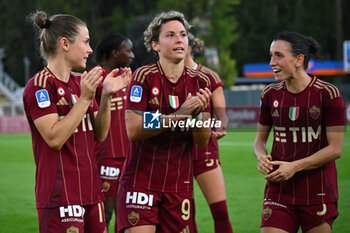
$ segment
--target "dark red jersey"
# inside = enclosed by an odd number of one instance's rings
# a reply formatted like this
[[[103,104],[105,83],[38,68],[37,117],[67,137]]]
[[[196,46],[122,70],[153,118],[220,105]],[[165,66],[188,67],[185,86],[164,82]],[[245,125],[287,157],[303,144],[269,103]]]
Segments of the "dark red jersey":
[[[28,81],[23,94],[24,107],[31,131],[32,137],[32,144],[36,167],[36,183],[35,188],[37,208],[51,208],[61,206],[77,204],[82,205],[91,205],[103,201],[102,188],[96,161],[94,157],[94,112],[98,110],[96,102],[92,101],[85,115],[78,127],[60,150],[53,150],[45,141],[37,129],[34,124],[34,120],[48,114],[57,113],[60,119],[65,117],[79,98],[80,94],[80,77],[71,75],[67,83],[63,82],[55,77],[47,67],[36,74]]]
[[[127,135],[125,124],[125,111],[126,93],[126,89],[123,89],[112,96],[111,103],[111,123],[108,135],[105,141],[101,143],[97,143],[97,149],[96,151],[98,160],[105,159],[118,158],[122,158],[126,157],[129,141]],[[101,99],[103,86],[101,81],[101,83],[97,89],[95,98],[98,104],[100,103]],[[105,77],[111,72],[104,67],[102,75],[104,82]],[[124,72],[121,70],[116,76],[118,76]]]
[[[339,91],[335,86],[311,76],[312,79],[310,83],[302,92],[295,94],[288,91],[284,81],[268,85],[263,91],[261,97],[261,109],[259,123],[263,125],[269,125],[273,126],[273,144],[271,154],[273,160],[284,161],[293,161],[308,157],[328,145],[326,134],[326,127],[331,126],[345,125],[344,103]],[[291,178],[284,182],[278,183],[267,181],[265,192],[265,198],[284,203],[303,205],[326,203],[333,202],[338,199],[337,176],[335,160],[323,166],[315,169],[298,172]]]
[[[194,160],[213,159],[219,159],[219,148],[217,139],[212,136],[211,136],[207,145],[205,148],[199,148],[197,144],[195,142],[194,145],[193,154]],[[197,70],[201,71],[207,74],[210,79],[211,89],[210,91],[212,92],[219,87],[224,87],[224,85],[217,73],[207,67],[204,66],[200,64],[198,64],[198,66]],[[210,110],[211,114],[211,118],[215,118],[215,114],[213,106],[213,104],[211,104],[211,108]],[[211,130],[215,131],[215,127]]]
[[[134,187],[139,187],[155,191],[178,192],[187,192],[193,190],[192,152],[193,146],[193,139],[191,130],[178,127],[170,128],[157,136],[144,140],[131,143],[121,180],[123,184]],[[143,112],[156,111],[166,115],[175,112],[185,101],[188,93],[196,94],[200,88],[210,87],[210,81],[208,75],[201,72],[192,70],[185,68],[181,76],[176,83],[170,82],[166,77],[159,63],[154,63],[139,68],[134,72],[132,81],[128,89],[128,93],[126,109],[134,110],[138,110]],[[209,107],[205,111],[209,111]]]

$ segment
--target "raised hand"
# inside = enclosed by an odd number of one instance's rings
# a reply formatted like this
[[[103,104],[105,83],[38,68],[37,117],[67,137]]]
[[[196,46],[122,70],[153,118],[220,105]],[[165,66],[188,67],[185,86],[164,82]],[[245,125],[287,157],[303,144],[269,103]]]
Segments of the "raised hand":
[[[200,89],[199,92],[196,93],[195,99],[199,106],[193,114],[195,116],[199,114],[201,112],[206,109],[210,101],[210,99],[212,95],[211,91],[206,87],[205,89]]]
[[[101,77],[102,72],[102,68],[100,67],[95,67],[95,68],[91,70],[88,72],[85,71],[81,76],[80,85],[81,90],[81,94],[79,98],[86,98],[87,100],[91,100],[93,99],[97,88],[102,79],[102,75]]]
[[[196,100],[196,96],[192,96],[191,92],[190,94],[189,92],[185,101],[177,111],[177,114],[188,115],[192,115],[194,111],[196,111],[200,106],[200,102]]]
[[[103,83],[103,94],[107,95],[108,96],[112,95],[127,87],[130,83],[132,75],[131,69],[129,68],[124,68],[124,72],[120,75],[116,77],[114,77],[118,74],[119,70],[117,67],[116,69],[112,70],[106,77]]]

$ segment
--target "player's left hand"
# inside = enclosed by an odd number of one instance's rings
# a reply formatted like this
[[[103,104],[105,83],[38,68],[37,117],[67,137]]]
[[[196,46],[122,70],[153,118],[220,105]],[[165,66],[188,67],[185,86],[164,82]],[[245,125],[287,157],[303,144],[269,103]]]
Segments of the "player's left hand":
[[[223,128],[221,128],[217,131],[212,131],[212,134],[215,139],[219,139],[225,136],[226,134],[226,130]]]
[[[205,89],[200,89],[199,92],[196,93],[196,99],[198,102],[200,107],[195,111],[194,116],[198,115],[201,112],[206,109],[210,101],[212,94],[210,90],[206,87]]]
[[[103,94],[110,96],[114,94],[127,87],[130,83],[132,75],[131,69],[129,68],[124,68],[124,72],[120,75],[116,77],[114,77],[118,74],[119,70],[120,69],[116,68],[111,71],[106,77],[103,83]]]
[[[296,172],[294,164],[292,162],[278,161],[272,161],[271,164],[275,166],[279,166],[276,170],[270,173],[269,175],[265,176],[265,179],[274,182],[282,182],[287,180],[291,178],[295,173]]]
[[[81,76],[80,84],[81,92],[79,99],[86,99],[90,101],[94,98],[96,90],[96,89],[101,81],[102,79],[102,75],[101,77],[102,71],[101,67],[96,67],[94,68],[88,72],[85,71]]]

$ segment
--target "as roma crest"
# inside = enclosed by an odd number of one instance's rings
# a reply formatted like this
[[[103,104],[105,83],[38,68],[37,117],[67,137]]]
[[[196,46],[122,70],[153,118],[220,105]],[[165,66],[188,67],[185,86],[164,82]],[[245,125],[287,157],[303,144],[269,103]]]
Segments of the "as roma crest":
[[[266,222],[270,217],[272,213],[272,209],[271,209],[268,207],[266,207],[263,211],[263,217]]]
[[[67,230],[66,228],[66,233],[79,233],[79,229],[73,226],[69,227]]]
[[[320,108],[315,106],[313,106],[309,109],[309,113],[312,118],[316,120],[319,116],[320,114]]]
[[[105,180],[102,184],[103,191],[102,189],[103,192],[108,192],[110,188],[110,183],[106,181]]]
[[[134,226],[138,223],[139,219],[139,214],[134,211],[133,211],[129,214],[128,215],[128,220],[131,225]]]

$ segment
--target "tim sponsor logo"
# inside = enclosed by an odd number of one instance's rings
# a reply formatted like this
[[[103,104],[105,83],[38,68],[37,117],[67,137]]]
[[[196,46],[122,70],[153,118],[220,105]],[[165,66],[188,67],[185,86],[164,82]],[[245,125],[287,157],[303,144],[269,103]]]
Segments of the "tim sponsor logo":
[[[321,127],[319,124],[316,131],[311,127],[282,127],[275,126],[274,128],[275,136],[275,141],[285,143],[287,142],[287,134],[291,134],[292,136],[292,142],[295,143],[310,143],[314,141],[315,140],[320,140],[321,138]]]

